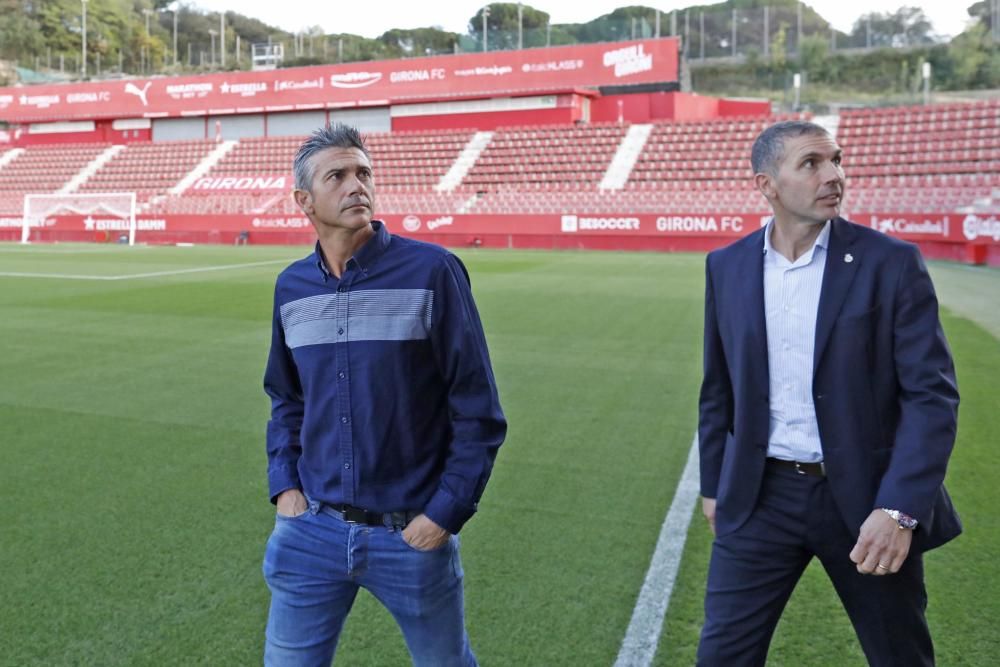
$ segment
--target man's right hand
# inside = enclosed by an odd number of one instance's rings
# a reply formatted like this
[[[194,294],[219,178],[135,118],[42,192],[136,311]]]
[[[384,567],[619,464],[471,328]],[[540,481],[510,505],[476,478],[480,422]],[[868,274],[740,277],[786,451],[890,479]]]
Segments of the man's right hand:
[[[295,517],[307,511],[308,507],[307,501],[301,490],[297,489],[288,489],[280,494],[276,499],[277,512],[282,515],[288,517]]]
[[[715,525],[716,503],[716,499],[712,498],[702,498],[702,511],[707,520],[713,535],[715,535]]]

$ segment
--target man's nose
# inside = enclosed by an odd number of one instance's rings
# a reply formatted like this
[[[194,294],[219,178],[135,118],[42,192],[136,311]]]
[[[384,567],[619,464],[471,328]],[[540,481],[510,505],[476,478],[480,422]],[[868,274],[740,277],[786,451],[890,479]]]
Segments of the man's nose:
[[[365,191],[365,186],[361,179],[360,180],[359,174],[355,172],[350,175],[348,185],[349,188],[352,193]]]
[[[843,181],[845,176],[844,172],[841,166],[833,162],[826,162],[821,175],[824,182]]]

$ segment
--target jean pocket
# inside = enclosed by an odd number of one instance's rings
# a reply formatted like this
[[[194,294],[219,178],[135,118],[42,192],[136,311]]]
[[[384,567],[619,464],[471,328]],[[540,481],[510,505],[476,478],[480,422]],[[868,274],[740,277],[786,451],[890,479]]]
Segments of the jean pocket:
[[[279,512],[275,511],[276,520],[281,520],[294,521],[299,519],[310,513],[308,508],[301,513],[294,515],[286,515]]]
[[[450,546],[453,536],[451,536],[441,545],[433,549],[420,549],[410,544],[403,535],[403,530],[393,531],[394,533],[406,548],[412,552],[424,554],[432,554],[441,552]]]

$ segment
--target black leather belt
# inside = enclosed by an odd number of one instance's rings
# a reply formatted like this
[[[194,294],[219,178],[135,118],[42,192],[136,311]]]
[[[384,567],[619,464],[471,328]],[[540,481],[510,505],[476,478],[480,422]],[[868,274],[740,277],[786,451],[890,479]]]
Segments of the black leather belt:
[[[826,477],[824,462],[802,462],[773,458],[766,459],[768,465],[793,469],[799,474],[823,477]]]
[[[404,528],[421,512],[411,511],[406,511],[382,513],[370,511],[344,504],[329,504],[323,503],[320,510],[337,517],[348,523],[353,523],[374,526],[382,526],[398,528]]]

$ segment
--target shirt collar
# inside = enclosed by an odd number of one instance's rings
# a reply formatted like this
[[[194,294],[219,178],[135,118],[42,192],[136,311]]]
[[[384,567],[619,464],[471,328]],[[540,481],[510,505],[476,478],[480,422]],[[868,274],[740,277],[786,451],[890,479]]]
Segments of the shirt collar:
[[[831,232],[831,220],[827,220],[814,242],[812,248],[795,262],[787,262],[790,264],[807,264],[811,262],[817,248],[827,249]],[[772,216],[768,222],[764,234],[764,251],[765,257],[770,257],[773,261],[782,256],[779,252],[774,251],[770,239],[774,224],[774,217]]]
[[[352,259],[362,271],[367,271],[384,253],[389,245],[391,236],[382,221],[378,220],[372,220],[371,225],[375,233],[355,254]]]
[[[370,224],[375,232],[374,236],[368,239],[365,243],[355,254],[348,263],[354,262],[360,270],[367,271],[387,249],[391,240],[391,236],[383,222],[379,220],[372,220]],[[332,277],[327,268],[324,261],[321,247],[317,239],[314,252],[317,266],[325,279]]]

